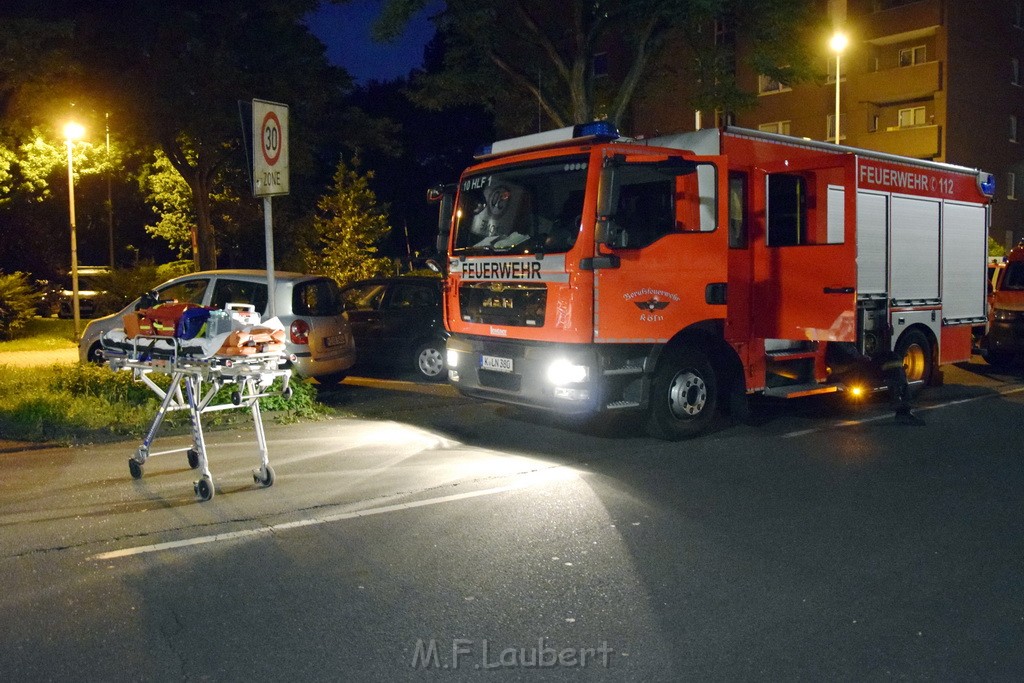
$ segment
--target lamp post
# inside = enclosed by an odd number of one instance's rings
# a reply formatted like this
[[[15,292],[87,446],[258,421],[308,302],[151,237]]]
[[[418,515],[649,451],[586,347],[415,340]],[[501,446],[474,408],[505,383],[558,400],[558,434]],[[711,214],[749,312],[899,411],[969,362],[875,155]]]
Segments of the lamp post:
[[[108,248],[109,264],[111,269],[115,268],[113,213],[112,200],[111,175],[110,162],[110,141],[109,112],[106,112],[106,160],[107,168],[106,172],[107,190],[107,200],[106,204],[108,224]]]
[[[67,148],[69,200],[71,254],[72,300],[75,342],[79,341],[80,333],[80,319],[78,269],[75,208],[74,199],[73,161],[73,149],[74,141],[84,136],[84,127],[73,120],[65,125],[64,132]]]
[[[836,55],[835,103],[834,140],[836,144],[840,144],[840,85],[841,73],[840,62],[842,53],[848,45],[848,39],[846,35],[840,31],[836,31],[830,39],[830,46]]]

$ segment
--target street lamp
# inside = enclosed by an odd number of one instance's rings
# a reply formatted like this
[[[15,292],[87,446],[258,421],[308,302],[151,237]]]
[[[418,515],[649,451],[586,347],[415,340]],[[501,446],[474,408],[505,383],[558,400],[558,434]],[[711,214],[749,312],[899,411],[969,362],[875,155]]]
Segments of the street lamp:
[[[835,101],[834,140],[836,144],[840,144],[840,83],[841,73],[840,62],[842,53],[848,45],[848,39],[846,35],[840,31],[836,31],[830,39],[830,46],[836,55]]]
[[[67,147],[70,228],[71,252],[72,298],[75,342],[79,341],[80,333],[80,316],[76,224],[74,197],[73,164],[73,149],[74,141],[83,137],[85,131],[82,125],[72,121],[66,124],[64,128],[64,135]]]

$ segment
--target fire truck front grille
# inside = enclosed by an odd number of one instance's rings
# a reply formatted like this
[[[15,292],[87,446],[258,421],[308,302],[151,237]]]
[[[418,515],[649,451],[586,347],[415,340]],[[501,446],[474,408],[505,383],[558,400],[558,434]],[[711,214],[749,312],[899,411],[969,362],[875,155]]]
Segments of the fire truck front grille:
[[[520,392],[522,376],[480,369],[478,375],[480,385],[487,388],[496,389],[513,392]]]
[[[547,289],[543,284],[539,285],[512,284],[496,282],[485,282],[481,283],[464,283],[460,286],[459,297],[461,318],[466,322],[525,327],[542,327],[544,323]]]

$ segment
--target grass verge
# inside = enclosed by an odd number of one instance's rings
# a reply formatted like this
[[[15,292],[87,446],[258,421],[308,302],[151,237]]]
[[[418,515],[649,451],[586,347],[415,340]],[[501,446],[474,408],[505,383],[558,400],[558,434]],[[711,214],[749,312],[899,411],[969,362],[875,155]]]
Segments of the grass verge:
[[[35,317],[30,320],[23,329],[19,330],[17,338],[9,341],[0,341],[0,352],[33,351],[39,351],[76,348],[73,320],[67,320],[56,318],[49,318]],[[88,321],[83,321],[82,328]]]
[[[134,381],[131,372],[123,371],[114,372],[105,366],[71,364],[37,368],[17,368],[6,366],[0,367],[0,432],[6,439],[71,444],[108,441],[133,436],[143,438],[159,407],[159,399],[149,388]],[[268,418],[280,423],[321,417],[331,412],[316,401],[316,386],[304,381],[292,381],[292,398],[275,397],[261,398],[261,407]],[[203,417],[203,429],[251,421],[250,410],[240,409],[209,413]],[[168,415],[161,433],[187,433],[189,429],[188,411],[174,411]],[[215,401],[228,403],[235,385],[225,385]],[[166,387],[170,379],[169,375],[153,373],[153,380]]]

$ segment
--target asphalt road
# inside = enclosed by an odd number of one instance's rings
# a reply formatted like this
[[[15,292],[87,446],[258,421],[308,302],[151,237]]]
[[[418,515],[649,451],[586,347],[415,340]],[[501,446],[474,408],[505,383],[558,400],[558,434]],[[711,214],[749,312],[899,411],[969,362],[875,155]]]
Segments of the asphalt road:
[[[638,680],[839,679],[1018,680],[1024,667],[1024,521],[1020,427],[1024,409],[1024,381],[975,364],[947,372],[947,385],[927,390],[919,405],[927,427],[895,426],[884,403],[852,407],[818,399],[760,405],[755,425],[726,425],[704,438],[673,444],[646,439],[622,422],[579,428],[454,396],[447,387],[355,380],[323,395],[342,411],[365,416],[269,428],[267,437],[278,480],[269,490],[253,486],[250,471],[258,462],[251,431],[238,429],[207,435],[217,497],[197,504],[190,488],[195,477],[180,452],[156,455],[138,482],[127,475],[134,442],[0,455],[0,614],[0,669],[9,680]],[[186,447],[187,439],[167,438],[153,448]]]

